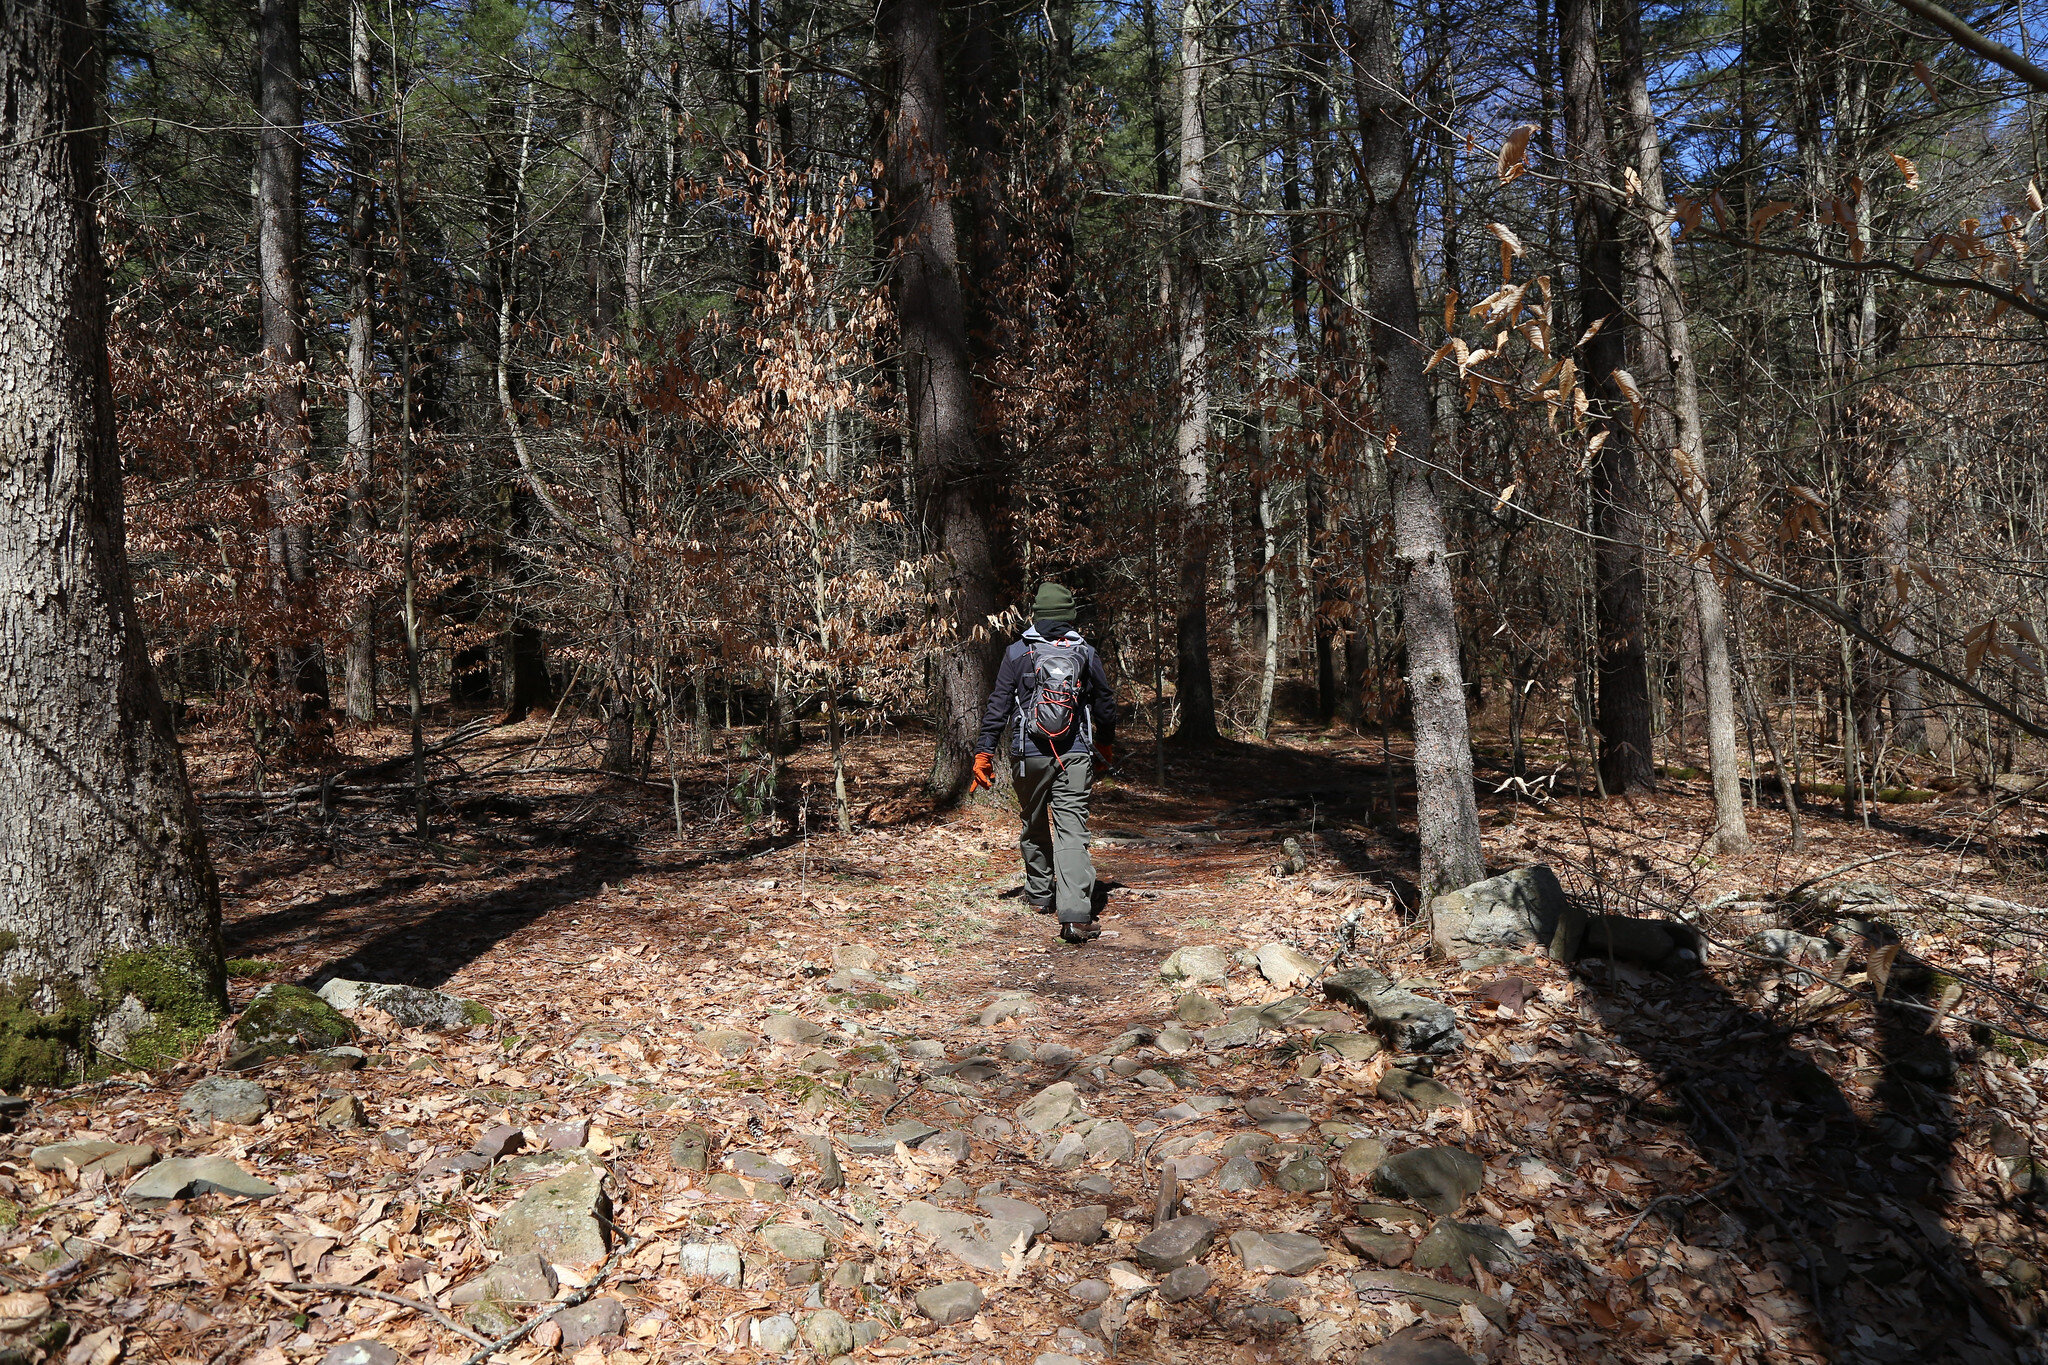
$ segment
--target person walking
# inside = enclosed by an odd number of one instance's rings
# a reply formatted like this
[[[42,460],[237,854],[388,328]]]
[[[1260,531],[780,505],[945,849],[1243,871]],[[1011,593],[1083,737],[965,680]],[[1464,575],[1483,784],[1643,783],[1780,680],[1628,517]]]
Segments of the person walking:
[[[1069,589],[1051,582],[1040,585],[1033,602],[1033,623],[1006,651],[986,710],[974,764],[973,791],[993,787],[996,749],[1007,731],[1023,825],[1019,843],[1026,874],[1025,894],[1034,911],[1057,914],[1062,940],[1081,944],[1098,936],[1096,880],[1088,849],[1087,821],[1090,789],[1098,768],[1113,762],[1117,705],[1099,655],[1074,628],[1075,598]]]

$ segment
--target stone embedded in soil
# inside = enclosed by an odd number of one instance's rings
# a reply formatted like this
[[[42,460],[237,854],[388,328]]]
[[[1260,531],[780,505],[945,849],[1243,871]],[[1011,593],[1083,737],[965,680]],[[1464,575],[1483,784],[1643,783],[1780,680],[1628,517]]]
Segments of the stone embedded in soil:
[[[1229,959],[1226,948],[1219,945],[1189,945],[1177,949],[1160,964],[1159,975],[1165,982],[1193,985],[1227,981],[1229,973]]]
[[[307,1055],[307,1064],[317,1073],[337,1073],[361,1069],[367,1062],[368,1054],[359,1048],[351,1046],[340,1046],[318,1050]]]
[[[31,1163],[39,1171],[60,1171],[68,1164],[75,1166],[81,1175],[89,1171],[101,1172],[114,1180],[147,1167],[157,1159],[156,1148],[145,1144],[122,1144],[101,1140],[73,1140],[38,1146],[30,1152]]]
[[[1667,921],[1627,916],[1602,915],[1588,917],[1579,947],[1579,956],[1635,963],[1654,968],[1662,968],[1679,963],[1682,950],[1696,950],[1697,941],[1690,927]]]
[[[1162,1299],[1167,1303],[1181,1302],[1203,1293],[1211,1283],[1212,1275],[1206,1268],[1199,1265],[1189,1264],[1177,1268],[1165,1276],[1158,1291]]]
[[[1031,1131],[1047,1135],[1057,1128],[1082,1116],[1085,1109],[1073,1083],[1061,1081],[1048,1086],[1020,1105],[1016,1113],[1017,1121]]]
[[[343,1014],[311,991],[295,985],[273,984],[260,989],[238,1019],[227,1065],[230,1070],[243,1070],[269,1058],[332,1048],[353,1040],[356,1030]]]
[[[1175,1016],[1181,1023],[1191,1025],[1204,1025],[1218,1023],[1228,1017],[1221,1005],[1199,991],[1189,990],[1178,996],[1175,1003]]]
[[[1378,1169],[1377,1178],[1383,1189],[1444,1217],[1454,1214],[1483,1187],[1484,1167],[1478,1157],[1454,1145],[1412,1149],[1387,1158]]]
[[[1464,1107],[1467,1103],[1465,1097],[1432,1079],[1397,1068],[1388,1071],[1376,1086],[1376,1094],[1381,1098],[1396,1102],[1405,1102],[1423,1113],[1442,1108]]]
[[[971,1282],[955,1281],[926,1289],[913,1296],[918,1313],[940,1326],[952,1325],[969,1320],[979,1312],[985,1299],[982,1290]]]
[[[831,959],[834,967],[841,970],[874,972],[880,970],[883,959],[878,950],[871,946],[862,944],[835,945]]]
[[[1089,1129],[1084,1138],[1086,1153],[1092,1160],[1116,1164],[1129,1161],[1136,1155],[1136,1140],[1131,1128],[1118,1121],[1104,1121]]]
[[[1258,970],[1267,981],[1285,991],[1312,981],[1322,970],[1323,965],[1291,945],[1276,942],[1267,944],[1256,950],[1255,959]]]
[[[1188,1215],[1170,1220],[1140,1240],[1133,1250],[1132,1259],[1141,1266],[1154,1271],[1171,1271],[1200,1258],[1212,1246],[1219,1225],[1199,1215]]]
[[[1045,1235],[1050,1225],[1050,1220],[1043,1210],[1028,1202],[996,1195],[983,1195],[977,1201],[977,1206],[993,1218],[1015,1222],[1022,1222],[1030,1225],[1034,1235]]]
[[[606,1296],[594,1298],[564,1311],[554,1319],[562,1328],[562,1347],[567,1350],[576,1350],[599,1338],[623,1335],[627,1319],[626,1310],[619,1300]]]
[[[823,1358],[828,1359],[848,1354],[857,1347],[852,1326],[846,1318],[834,1309],[824,1309],[808,1315],[802,1325],[801,1334],[804,1341]]]
[[[520,1150],[525,1146],[524,1130],[509,1124],[497,1124],[485,1128],[472,1146],[471,1151],[489,1161]]]
[[[125,1201],[148,1204],[210,1193],[223,1194],[242,1198],[261,1198],[276,1194],[277,1188],[229,1160],[219,1157],[198,1157],[163,1161],[148,1170],[123,1191]]]
[[[757,1231],[761,1241],[783,1259],[794,1262],[815,1262],[824,1260],[828,1249],[827,1239],[815,1230],[790,1224],[772,1224]]]
[[[1404,1234],[1390,1233],[1358,1226],[1347,1226],[1340,1229],[1340,1236],[1346,1245],[1354,1254],[1383,1266],[1392,1267],[1405,1263],[1413,1253],[1415,1244],[1413,1239]]]
[[[1347,1278],[1362,1300],[1368,1303],[1399,1299],[1418,1309],[1440,1317],[1458,1317],[1462,1306],[1468,1304],[1476,1308],[1498,1327],[1505,1330],[1509,1321],[1506,1306],[1498,1300],[1467,1286],[1446,1283],[1418,1273],[1393,1270],[1356,1271]]]
[[[725,1162],[738,1177],[751,1182],[762,1182],[786,1188],[794,1181],[795,1172],[788,1167],[780,1164],[761,1154],[748,1151],[730,1153]]]
[[[202,1121],[213,1121],[240,1125],[253,1124],[270,1111],[270,1100],[263,1087],[251,1081],[222,1077],[212,1077],[200,1081],[186,1090],[180,1100],[179,1109]]]
[[[685,1126],[671,1142],[668,1149],[670,1162],[673,1168],[679,1171],[702,1172],[708,1170],[710,1138],[705,1128],[692,1124]]]
[[[991,1027],[1009,1020],[1042,1014],[1044,1008],[1041,1002],[1028,991],[1011,991],[999,994],[978,1013],[977,1022],[981,1027]]]
[[[1413,1054],[1440,1054],[1455,1050],[1465,1041],[1457,1026],[1457,1015],[1450,1007],[1395,985],[1387,976],[1373,969],[1359,966],[1324,979],[1322,988],[1329,999],[1364,1013],[1387,1046],[1399,1052]]]
[[[1350,1176],[1362,1178],[1372,1175],[1386,1158],[1386,1150],[1383,1142],[1376,1138],[1362,1137],[1353,1140],[1344,1147],[1337,1160],[1338,1168]]]
[[[1109,1211],[1108,1205],[1096,1204],[1081,1206],[1063,1211],[1050,1219],[1045,1234],[1051,1241],[1064,1244],[1089,1245],[1101,1240]]]
[[[844,1172],[828,1136],[821,1134],[805,1134],[804,1139],[819,1167],[819,1176],[815,1186],[820,1193],[831,1193],[843,1187],[845,1183]]]
[[[892,1154],[898,1143],[914,1147],[940,1131],[934,1127],[912,1120],[905,1120],[888,1126],[874,1134],[848,1134],[842,1139],[849,1151],[862,1156],[887,1156]]]
[[[1330,1052],[1343,1060],[1352,1061],[1368,1060],[1377,1055],[1383,1050],[1383,1045],[1375,1035],[1348,1032],[1331,1032],[1318,1037],[1315,1045],[1318,1049]]]
[[[1400,1332],[1366,1352],[1359,1360],[1359,1365],[1475,1365],[1474,1359],[1446,1337],[1425,1334],[1428,1329],[1418,1326]]]
[[[1033,1059],[1042,1066],[1055,1067],[1071,1065],[1080,1059],[1083,1054],[1071,1047],[1057,1043],[1044,1043],[1033,1050]]]
[[[1084,1279],[1068,1287],[1066,1291],[1069,1297],[1081,1302],[1093,1305],[1105,1302],[1113,1292],[1112,1288],[1107,1282],[1097,1279]]]
[[[1352,1216],[1362,1220],[1388,1222],[1420,1228],[1426,1221],[1411,1209],[1403,1205],[1377,1202],[1365,1202],[1352,1204]]]
[[[904,1205],[897,1216],[921,1235],[935,1239],[952,1233],[973,1230],[979,1221],[974,1215],[938,1207],[920,1199]]]
[[[927,1137],[917,1144],[919,1152],[932,1154],[955,1164],[967,1160],[971,1151],[970,1140],[965,1133],[957,1131],[943,1131]]]
[[[1274,1182],[1279,1188],[1294,1193],[1311,1193],[1330,1189],[1332,1182],[1329,1167],[1319,1151],[1310,1150],[1301,1152],[1280,1165],[1275,1173]]]
[[[1162,1030],[1154,1041],[1161,1053],[1171,1056],[1179,1056],[1193,1049],[1197,1040],[1193,1033],[1184,1028],[1173,1026]]]
[[[338,1344],[328,1349],[321,1358],[320,1365],[397,1365],[401,1358],[395,1349],[384,1343],[371,1339],[357,1339]]]
[[[593,1166],[578,1166],[543,1181],[529,1189],[492,1224],[490,1236],[493,1245],[508,1255],[534,1251],[564,1265],[587,1265],[601,1262],[610,1251],[612,1203],[604,1190],[605,1171]]]
[[[334,979],[321,986],[318,997],[346,1016],[364,1008],[378,1009],[403,1026],[433,1032],[454,1032],[492,1021],[491,1011],[480,1005],[445,993],[407,985]]]
[[[1204,1050],[1213,1051],[1249,1046],[1257,1042],[1262,1027],[1256,1017],[1232,1021],[1204,1030],[1201,1039]]]
[[[365,1111],[359,1098],[349,1092],[322,1092],[321,1106],[314,1116],[313,1122],[317,1127],[335,1132],[358,1131],[368,1127]]]
[[[1248,1230],[1232,1235],[1229,1245],[1239,1257],[1248,1273],[1272,1272],[1287,1275],[1299,1275],[1322,1263],[1327,1257],[1327,1250],[1315,1237],[1298,1233],[1262,1233]]]
[[[536,1131],[541,1146],[553,1151],[567,1151],[584,1148],[588,1142],[590,1126],[589,1119],[573,1119],[542,1125]]]
[[[1436,1221],[1413,1251],[1413,1264],[1420,1270],[1448,1270],[1460,1279],[1471,1279],[1469,1260],[1474,1257],[1483,1265],[1505,1265],[1514,1262],[1516,1249],[1512,1238],[1503,1230],[1486,1224],[1457,1222],[1446,1217]]]
[[[1286,1275],[1277,1274],[1270,1277],[1262,1287],[1263,1294],[1269,1299],[1280,1303],[1306,1294],[1312,1288],[1307,1281]]]
[[[1197,1154],[1170,1157],[1166,1163],[1173,1167],[1178,1180],[1185,1182],[1201,1179],[1213,1173],[1221,1163],[1213,1156]]]
[[[1220,1188],[1229,1192],[1242,1192],[1263,1187],[1266,1182],[1261,1170],[1248,1154],[1240,1152],[1226,1160],[1217,1175],[1217,1182]]]
[[[814,1043],[825,1036],[826,1031],[822,1026],[787,1013],[770,1013],[764,1026],[764,1034],[771,1043],[780,1046],[791,1046]]]
[[[1116,1193],[1115,1183],[1106,1176],[1098,1172],[1092,1172],[1075,1179],[1070,1187],[1077,1193],[1090,1195],[1100,1198],[1113,1197]]]
[[[451,1291],[448,1300],[456,1306],[466,1306],[488,1300],[517,1303],[536,1303],[553,1301],[558,1291],[559,1282],[548,1259],[535,1252],[505,1256],[477,1277]]]
[[[794,1319],[787,1314],[777,1314],[772,1316],[753,1320],[750,1326],[750,1337],[755,1347],[770,1354],[781,1354],[793,1348],[799,1339],[799,1328]]]
[[[734,1030],[714,1029],[703,1031],[695,1035],[696,1042],[717,1056],[727,1060],[735,1060],[744,1057],[758,1047],[760,1041],[755,1035]]]

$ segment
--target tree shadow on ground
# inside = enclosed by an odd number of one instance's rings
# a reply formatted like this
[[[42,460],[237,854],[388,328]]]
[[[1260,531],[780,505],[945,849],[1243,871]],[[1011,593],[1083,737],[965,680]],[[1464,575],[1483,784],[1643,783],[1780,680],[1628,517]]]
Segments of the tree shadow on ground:
[[[1855,1014],[1837,1015],[1859,1034],[1838,1051],[1823,1028],[1796,1027],[1749,1006],[1727,985],[1704,970],[1669,979],[1588,958],[1575,969],[1585,997],[1614,1041],[1653,1067],[1671,1118],[1682,1123],[1693,1152],[1720,1175],[1680,1181],[1676,1189],[1725,1187],[1708,1199],[1660,1204],[1636,1235],[1635,1247],[1659,1245],[1707,1265],[1713,1248],[1759,1245],[1781,1287],[1767,1290],[1735,1280],[1706,1311],[1736,1313],[1785,1305],[1809,1312],[1833,1358],[1862,1362],[1953,1361],[1974,1365],[2021,1360],[2028,1333],[2014,1307],[1979,1271],[1943,1222],[1960,1190],[1950,1177],[1960,1135],[1952,1095],[1963,1071],[1954,1048],[1926,1027],[1928,1016],[1896,1000],[1879,1006],[1870,1030],[1855,1029]],[[1852,1069],[1857,1049],[1867,1049],[1877,1079],[1867,1100],[1854,1103],[1830,1073]]]

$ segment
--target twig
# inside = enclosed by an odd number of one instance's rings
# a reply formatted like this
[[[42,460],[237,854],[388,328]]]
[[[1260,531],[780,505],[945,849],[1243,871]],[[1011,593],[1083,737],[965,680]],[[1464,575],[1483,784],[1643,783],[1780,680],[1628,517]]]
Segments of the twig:
[[[1782,901],[1788,901],[1802,892],[1820,883],[1861,867],[1891,859],[1899,855],[1897,850],[1863,858],[1800,882],[1778,897]]]
[[[906,1090],[887,1106],[881,1115],[881,1119],[886,1120],[899,1107],[920,1089],[924,1083],[925,1077],[920,1074],[914,1079]]]
[[[464,1361],[461,1365],[481,1365],[494,1354],[515,1345],[537,1328],[570,1308],[580,1304],[590,1297],[622,1258],[638,1247],[639,1239],[633,1238],[613,1252],[595,1274],[587,1285],[534,1319],[491,1342]]]
[[[1616,1247],[1616,1255],[1626,1250],[1629,1240],[1653,1210],[1665,1203],[1690,1204],[1707,1200],[1738,1184],[1747,1184],[1747,1158],[1743,1145],[1718,1114],[1689,1087],[1682,1087],[1680,1091],[1693,1111],[1710,1119],[1729,1141],[1736,1165],[1734,1173],[1717,1185],[1702,1191],[1661,1195],[1647,1203],[1627,1228]]]
[[[252,1329],[230,1343],[208,1359],[205,1365],[227,1365],[244,1348],[260,1336],[265,1329],[260,1327]]]
[[[375,1289],[332,1283],[310,1283],[290,1282],[275,1287],[294,1292],[360,1296],[399,1305],[427,1315],[449,1329],[477,1344],[488,1345],[488,1339],[465,1327],[430,1304]]]

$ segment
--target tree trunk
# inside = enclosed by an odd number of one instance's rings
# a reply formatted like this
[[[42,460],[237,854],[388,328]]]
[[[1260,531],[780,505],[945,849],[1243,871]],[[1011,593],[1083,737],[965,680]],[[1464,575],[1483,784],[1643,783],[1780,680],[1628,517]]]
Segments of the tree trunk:
[[[298,250],[303,129],[298,0],[261,0],[255,23],[259,132],[256,182],[261,334],[269,472],[270,556],[276,594],[294,637],[313,609],[309,587],[314,574],[313,528],[304,495],[310,446]],[[280,681],[297,693],[296,717],[303,722],[319,719],[328,704],[328,682],[318,642],[300,636],[286,643],[279,658]]]
[[[1475,797],[1457,622],[1439,492],[1432,476],[1432,399],[1426,374],[1413,267],[1413,208],[1407,171],[1413,159],[1393,0],[1353,0],[1348,13],[1356,98],[1361,112],[1365,209],[1361,235],[1368,277],[1367,310],[1371,318],[1370,345],[1384,413],[1393,437],[1393,551],[1401,586],[1418,794],[1417,829],[1422,854],[1418,880],[1423,901],[1484,877],[1483,853]]]
[[[1178,739],[1200,744],[1214,741],[1217,733],[1208,633],[1210,398],[1206,331],[1204,254],[1208,212],[1185,201],[1179,211],[1179,236],[1174,283],[1175,319],[1179,345],[1176,451],[1180,482],[1183,538],[1176,631],[1176,700],[1179,710]],[[1206,23],[1197,0],[1187,0],[1181,20],[1179,77],[1180,121],[1180,196],[1183,201],[1203,199],[1206,153],[1203,105],[1206,53]]]
[[[1645,320],[1643,354],[1656,369],[1642,376],[1658,394],[1668,393],[1678,467],[1674,472],[1682,510],[1681,535],[1706,539],[1715,535],[1707,470],[1706,441],[1700,407],[1697,372],[1670,233],[1671,217],[1665,197],[1660,138],[1648,93],[1637,2],[1623,4],[1620,22],[1622,64],[1645,215],[1646,267],[1637,314]],[[1749,849],[1736,736],[1736,703],[1725,606],[1720,582],[1706,564],[1694,558],[1688,571],[1698,636],[1710,768],[1716,811],[1715,848],[1726,856]]]
[[[0,223],[0,499],[0,773],[0,959],[10,1007],[0,1019],[0,1088],[56,1083],[77,1072],[91,1047],[141,1065],[163,1065],[211,1029],[226,1009],[217,888],[174,731],[151,667],[125,558],[121,459],[115,447],[107,349],[107,286],[94,219],[100,189],[99,24],[85,0],[40,0],[0,8]]]
[[[1580,329],[1600,328],[1581,348],[1580,366],[1594,410],[1594,433],[1606,437],[1593,462],[1593,529],[1595,536],[1596,726],[1602,781],[1609,795],[1650,788],[1654,782],[1651,704],[1644,630],[1646,590],[1642,548],[1644,502],[1629,409],[1615,376],[1624,369],[1626,318],[1613,163],[1607,132],[1605,83],[1601,72],[1592,0],[1562,0],[1559,18],[1565,121],[1579,269]]]
[[[931,548],[940,558],[938,597],[950,614],[954,637],[937,662],[935,682],[937,739],[929,787],[941,801],[957,801],[967,788],[980,719],[1000,653],[989,622],[1001,610],[992,488],[978,445],[951,188],[947,179],[948,138],[940,56],[944,30],[936,0],[887,0],[878,14],[878,35],[888,63],[889,111],[882,148],[889,237],[894,249],[891,277],[911,430],[918,511]]]
[[[372,247],[374,227],[373,68],[367,0],[351,0],[349,11],[351,66],[351,100],[357,123],[348,136],[349,217],[348,226],[349,317],[348,321],[346,438],[349,473],[349,532],[352,564],[360,574],[368,569],[367,546],[376,529],[374,493],[374,432],[371,396],[374,383],[374,348],[371,302],[374,292]],[[345,674],[345,709],[350,720],[367,725],[375,720],[376,621],[375,594],[365,593],[350,625]]]

